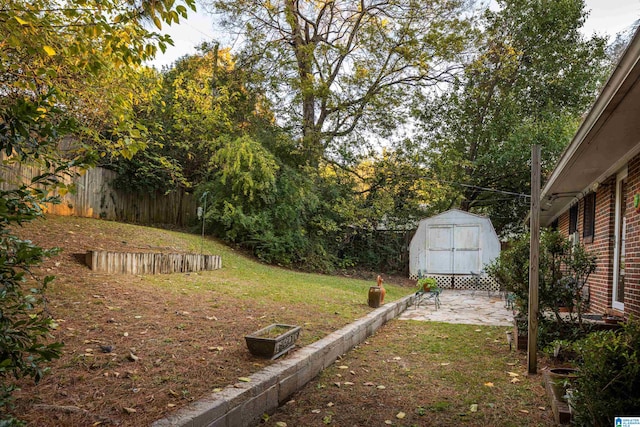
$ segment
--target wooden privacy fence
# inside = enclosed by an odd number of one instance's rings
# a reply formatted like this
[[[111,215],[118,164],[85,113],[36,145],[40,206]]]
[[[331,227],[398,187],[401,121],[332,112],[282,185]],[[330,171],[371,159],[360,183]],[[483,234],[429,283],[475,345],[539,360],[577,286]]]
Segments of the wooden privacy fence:
[[[151,225],[156,224],[170,224],[180,226],[191,225],[196,220],[197,200],[190,194],[180,187],[167,194],[157,192],[146,194],[137,194],[114,189],[110,183],[118,176],[116,172],[100,167],[84,170],[72,168],[72,176],[63,176],[61,180],[68,185],[74,184],[75,192],[61,195],[61,204],[48,204],[43,207],[45,211],[55,215],[89,217]],[[38,166],[15,162],[7,165],[0,163],[0,189],[9,190],[17,187],[22,184],[29,184],[33,178],[42,174],[44,170]],[[6,158],[0,153],[0,162]]]
[[[152,274],[207,271],[218,269],[222,268],[221,256],[215,255],[182,254],[174,253],[167,254],[163,253],[130,253],[99,251],[89,251],[86,255],[86,263],[91,270],[101,272],[123,274]]]

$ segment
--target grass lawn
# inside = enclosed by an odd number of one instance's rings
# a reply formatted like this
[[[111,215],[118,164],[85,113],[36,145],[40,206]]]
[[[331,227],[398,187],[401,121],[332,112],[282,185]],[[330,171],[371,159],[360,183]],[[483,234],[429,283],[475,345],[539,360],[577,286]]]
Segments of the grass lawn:
[[[24,226],[18,233],[46,247],[59,246],[64,252],[42,266],[42,272],[58,276],[48,291],[48,309],[59,325],[54,337],[65,343],[63,357],[51,364],[51,372],[37,386],[22,381],[14,412],[34,426],[103,425],[144,426],[211,392],[232,384],[272,363],[249,355],[243,336],[273,323],[299,324],[303,329],[298,345],[309,344],[371,311],[367,304],[367,289],[375,283],[374,274],[367,280],[304,273],[263,265],[215,241],[184,233],[90,219],[53,217]],[[440,423],[424,424],[426,420],[441,420],[447,424],[496,425],[545,425],[550,412],[545,403],[539,379],[509,376],[508,371],[523,371],[522,356],[505,350],[503,327],[475,332],[475,327],[416,322],[394,321],[364,345],[348,354],[341,364],[328,370],[267,422],[285,420],[289,426],[316,425],[363,425],[375,414],[378,426],[388,419],[396,425],[445,425]],[[87,250],[197,252],[208,253],[222,255],[223,269],[211,272],[149,276],[99,274],[90,271],[81,261]],[[413,292],[413,288],[393,278],[386,278],[387,300],[393,300]],[[112,346],[112,352],[103,353],[103,346]],[[303,401],[315,402],[313,408],[304,406]],[[406,414],[403,420],[395,417],[400,411]],[[475,413],[469,409],[474,403],[479,406]],[[361,400],[347,394],[356,391]]]
[[[526,355],[515,351],[511,352],[505,342],[505,327],[484,327],[427,322],[393,320],[362,345],[350,352],[297,393],[265,422],[269,426],[312,426],[376,426],[383,425],[406,426],[554,426],[551,409],[547,401],[540,375],[530,377],[526,375]]]

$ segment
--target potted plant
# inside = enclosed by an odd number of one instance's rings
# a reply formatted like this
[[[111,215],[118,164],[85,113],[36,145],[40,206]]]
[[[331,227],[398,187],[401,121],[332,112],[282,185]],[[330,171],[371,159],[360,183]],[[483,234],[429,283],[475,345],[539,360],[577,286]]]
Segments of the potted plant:
[[[420,292],[429,292],[432,288],[436,288],[437,286],[437,282],[435,278],[431,277],[422,277],[417,280],[417,291]]]

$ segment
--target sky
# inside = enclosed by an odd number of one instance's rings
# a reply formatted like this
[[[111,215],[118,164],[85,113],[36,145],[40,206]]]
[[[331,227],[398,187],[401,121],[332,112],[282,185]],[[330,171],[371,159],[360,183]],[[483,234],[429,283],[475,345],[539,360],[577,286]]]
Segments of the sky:
[[[180,25],[175,24],[166,28],[166,32],[170,34],[176,46],[171,47],[163,54],[159,54],[151,64],[158,68],[170,65],[179,58],[187,54],[192,54],[196,52],[195,47],[205,41],[211,41],[220,40],[224,46],[231,44],[232,40],[226,40],[222,34],[214,30],[212,17],[203,12],[191,13],[189,19],[181,21]],[[582,32],[589,36],[595,32],[599,35],[614,35],[629,28],[635,20],[640,19],[640,0],[585,0],[586,6],[590,13]]]

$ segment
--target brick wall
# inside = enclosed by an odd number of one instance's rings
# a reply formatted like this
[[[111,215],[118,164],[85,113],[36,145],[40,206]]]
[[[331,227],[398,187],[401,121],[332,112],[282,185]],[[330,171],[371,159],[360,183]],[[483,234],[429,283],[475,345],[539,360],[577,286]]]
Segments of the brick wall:
[[[614,174],[597,188],[596,197],[595,233],[592,243],[583,242],[587,250],[594,252],[597,256],[597,269],[590,277],[588,282],[591,300],[590,311],[597,313],[602,313],[611,307],[611,286],[613,279],[614,238],[615,224],[615,204],[616,178]],[[578,229],[582,237],[583,228],[584,203],[582,200],[579,212]]]
[[[596,195],[596,217],[595,234],[592,242],[585,242],[582,236],[583,231],[584,201],[580,200],[579,205],[577,226],[580,239],[587,249],[596,253],[598,257],[597,261],[598,265],[596,271],[590,276],[589,285],[591,302],[590,311],[597,313],[601,313],[612,308],[613,267],[615,244],[615,209],[616,175],[614,174],[602,183],[598,188]],[[640,194],[640,155],[629,161],[626,197],[626,219],[627,223],[626,238],[625,283],[625,317],[632,313],[636,316],[640,316],[640,210],[636,211],[633,204],[635,194]],[[569,213],[567,209],[558,219],[558,229],[564,236],[568,235],[569,223]]]

